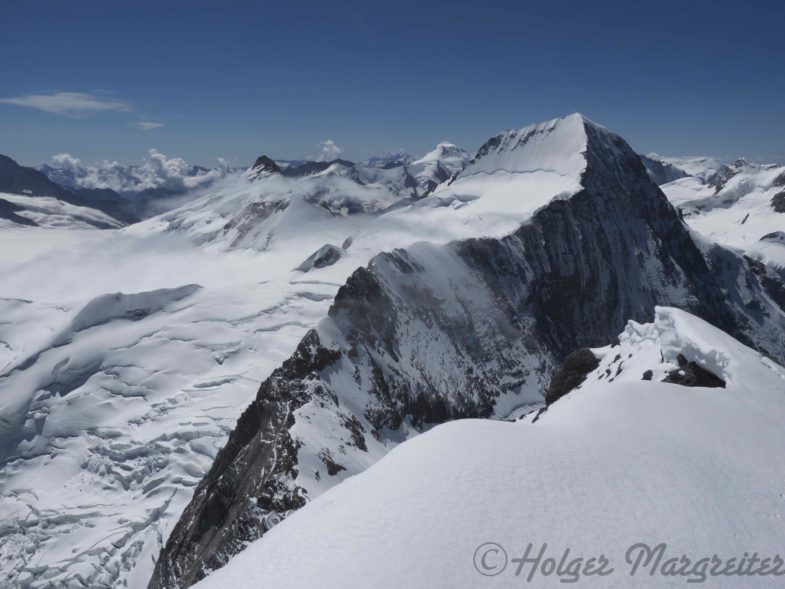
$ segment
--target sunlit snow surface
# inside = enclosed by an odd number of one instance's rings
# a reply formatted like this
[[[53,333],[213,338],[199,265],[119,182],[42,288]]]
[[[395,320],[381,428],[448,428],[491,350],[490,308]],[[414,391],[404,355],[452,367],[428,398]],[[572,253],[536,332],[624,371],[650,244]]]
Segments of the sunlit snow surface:
[[[398,446],[372,467],[314,499],[199,584],[198,589],[236,589],[318,587],[325,589],[427,587],[565,587],[558,576],[538,573],[529,581],[530,563],[516,577],[517,563],[531,542],[534,557],[547,542],[547,556],[559,560],[567,548],[572,558],[606,556],[614,573],[603,577],[584,577],[576,586],[603,587],[687,587],[686,577],[650,576],[647,568],[632,576],[625,555],[634,543],[668,544],[668,557],[710,558],[714,553],[727,560],[758,552],[760,558],[785,553],[785,464],[776,458],[785,444],[785,370],[700,319],[675,309],[658,307],[654,323],[642,325],[631,322],[615,346],[597,350],[603,361],[581,387],[556,402],[534,422],[531,415],[515,423],[467,419],[442,425]],[[673,368],[680,352],[717,372],[728,388],[693,388],[640,380],[644,369],[661,376]],[[777,587],[777,577],[708,577],[706,587]],[[484,562],[476,549],[492,541],[507,552],[490,552]],[[496,576],[483,577],[478,569]]]
[[[710,163],[708,170],[702,170],[697,162],[704,162],[695,158],[686,168],[696,174],[666,184],[660,187],[672,203],[682,209],[687,223],[698,232],[721,244],[743,250],[752,257],[785,269],[785,240],[761,239],[778,231],[785,232],[785,213],[775,211],[771,201],[776,195],[785,191],[785,166],[750,164],[734,176],[718,191],[704,181],[703,177],[716,171],[716,163]],[[676,164],[683,160],[671,160]]]
[[[333,175],[302,179],[232,175],[214,184],[199,201],[131,227],[111,231],[3,226],[0,232],[0,451],[0,574],[13,586],[145,586],[162,543],[239,416],[255,394],[260,382],[292,352],[300,338],[325,315],[336,291],[350,273],[376,253],[422,240],[439,242],[475,236],[503,236],[555,197],[564,198],[578,190],[583,156],[563,158],[585,141],[582,118],[574,116],[505,135],[535,167],[515,168],[505,154],[490,153],[476,163],[471,174],[414,203],[403,202],[380,178],[361,185]],[[348,248],[335,264],[305,273],[293,270],[325,244]],[[557,140],[540,142],[549,133]]]

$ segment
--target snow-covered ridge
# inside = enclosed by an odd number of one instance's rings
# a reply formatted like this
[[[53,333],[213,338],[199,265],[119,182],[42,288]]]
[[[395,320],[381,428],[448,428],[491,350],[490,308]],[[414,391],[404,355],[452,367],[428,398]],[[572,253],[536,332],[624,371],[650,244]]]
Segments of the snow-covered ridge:
[[[519,588],[533,568],[529,564],[518,577],[514,561],[475,558],[478,547],[492,540],[505,550],[507,559],[520,558],[531,541],[535,556],[545,543],[557,562],[567,548],[571,558],[606,555],[615,573],[583,580],[596,587],[665,586],[669,580],[642,568],[633,578],[625,555],[633,544],[667,542],[670,558],[686,553],[693,561],[716,554],[725,559],[755,552],[764,557],[785,551],[780,522],[785,469],[781,461],[772,461],[785,443],[785,370],[701,319],[674,308],[658,307],[652,324],[631,323],[620,337],[620,344],[599,350],[605,361],[581,387],[555,403],[533,423],[530,418],[514,423],[462,420],[439,426],[398,446],[368,470],[329,490],[270,531],[195,587],[254,589],[262,579],[270,588],[307,587],[341,588],[431,586],[476,587],[490,580],[481,573],[494,573],[493,586]],[[641,379],[644,372],[662,366],[661,352],[667,363],[678,354],[713,365],[727,381],[727,388],[692,388]],[[563,587],[566,577],[534,573],[532,587]],[[738,587],[738,577],[707,577],[711,587]],[[764,579],[745,579],[753,586],[773,586]]]

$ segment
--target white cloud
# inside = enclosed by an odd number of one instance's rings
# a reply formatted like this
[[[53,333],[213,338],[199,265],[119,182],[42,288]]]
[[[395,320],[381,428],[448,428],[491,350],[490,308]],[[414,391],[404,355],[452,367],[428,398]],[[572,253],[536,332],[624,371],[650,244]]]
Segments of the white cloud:
[[[81,168],[81,160],[66,153],[63,153],[52,156],[52,161],[55,167],[68,170],[77,170]]]
[[[0,98],[0,104],[7,104],[32,108],[56,114],[75,116],[82,116],[98,112],[111,111],[131,111],[132,107],[129,102],[119,99],[85,93],[56,92],[50,93],[32,94],[7,98]]]
[[[337,159],[343,151],[332,139],[327,139],[320,143],[321,151],[319,156],[317,157],[317,161],[331,161]]]
[[[143,190],[161,188],[178,192],[182,192],[207,185],[227,175],[230,171],[225,161],[219,157],[217,168],[207,169],[191,165],[184,159],[175,157],[169,158],[156,149],[149,149],[147,157],[140,164],[130,165],[114,161],[105,161],[90,165],[84,164],[77,158],[69,154],[61,153],[52,157],[52,166],[45,170],[51,179],[66,186],[82,188],[108,188],[123,193],[139,192]]]
[[[147,131],[157,129],[165,126],[161,123],[148,121],[139,121],[131,124],[132,126],[138,129]]]

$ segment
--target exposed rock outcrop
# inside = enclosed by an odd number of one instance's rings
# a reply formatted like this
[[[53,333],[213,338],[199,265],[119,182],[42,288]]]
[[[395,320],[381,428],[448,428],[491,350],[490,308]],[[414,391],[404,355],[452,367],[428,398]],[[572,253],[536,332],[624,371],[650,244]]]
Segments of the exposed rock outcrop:
[[[579,386],[585,379],[587,374],[599,366],[599,360],[588,348],[582,348],[571,353],[564,359],[559,367],[552,377],[545,395],[545,403],[549,405]]]
[[[689,361],[680,353],[677,358],[678,365],[678,369],[674,370],[667,375],[663,382],[671,383],[689,387],[702,387],[725,388],[726,383],[717,376],[699,365],[693,361]]]
[[[301,272],[307,272],[314,269],[323,268],[335,264],[343,255],[344,249],[331,244],[327,244],[320,248],[310,256],[301,264],[295,269]]]

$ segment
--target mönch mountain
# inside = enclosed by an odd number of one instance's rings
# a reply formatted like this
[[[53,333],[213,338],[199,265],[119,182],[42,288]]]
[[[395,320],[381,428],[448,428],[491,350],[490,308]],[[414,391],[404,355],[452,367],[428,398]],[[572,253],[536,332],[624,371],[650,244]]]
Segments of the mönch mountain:
[[[775,361],[785,363],[785,277],[782,270],[712,242],[690,229],[657,185],[639,157],[621,137],[577,114],[542,124],[502,133],[488,140],[468,163],[407,208],[416,214],[454,209],[456,220],[466,213],[487,221],[517,212],[517,227],[505,235],[473,236],[444,243],[420,242],[377,255],[346,278],[323,319],[303,337],[293,354],[265,379],[170,534],[158,558],[150,588],[187,587],[217,569],[288,516],[350,476],[363,472],[401,443],[436,424],[460,418],[514,418],[541,404],[555,370],[575,350],[615,345],[628,322],[649,323],[659,306],[680,308]],[[706,363],[687,347],[679,351],[685,363]],[[634,353],[613,365],[618,375],[634,363]],[[650,380],[655,373],[642,370],[640,376],[626,371],[627,379]],[[600,378],[589,366],[587,383]],[[664,181],[678,174],[663,168]]]

